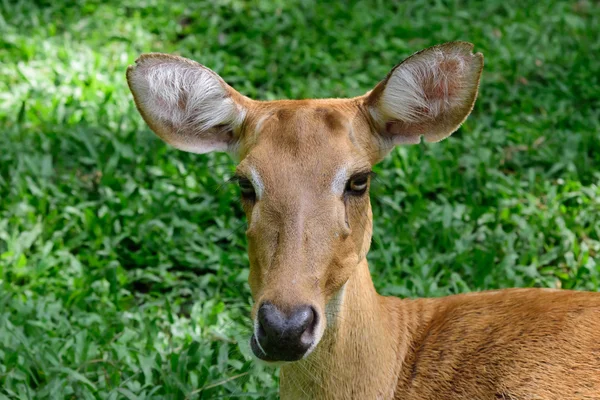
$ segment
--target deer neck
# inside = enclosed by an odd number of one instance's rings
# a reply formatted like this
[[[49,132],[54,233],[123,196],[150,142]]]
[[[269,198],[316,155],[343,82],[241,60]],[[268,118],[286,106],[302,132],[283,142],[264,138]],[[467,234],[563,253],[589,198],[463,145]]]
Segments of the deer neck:
[[[309,399],[352,398],[387,399],[393,396],[403,359],[410,344],[401,338],[407,335],[407,329],[401,325],[402,315],[402,302],[398,299],[379,296],[375,291],[367,263],[364,259],[357,267],[355,272],[340,291],[327,306],[327,316],[328,324],[323,338],[314,351],[305,359],[282,367],[281,372],[280,393],[282,399]]]

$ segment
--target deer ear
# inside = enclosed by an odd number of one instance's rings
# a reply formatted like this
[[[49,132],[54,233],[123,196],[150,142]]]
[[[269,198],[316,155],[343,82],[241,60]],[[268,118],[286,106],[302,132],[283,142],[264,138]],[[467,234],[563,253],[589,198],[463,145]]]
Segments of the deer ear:
[[[240,94],[228,85],[213,71],[193,61],[180,57],[165,54],[149,53],[138,58],[135,65],[129,67],[127,71],[127,80],[138,110],[146,122],[155,133],[166,142],[181,150],[197,153],[206,153],[212,151],[231,151],[235,149],[240,129],[244,119],[247,105],[250,100]]]
[[[455,131],[471,112],[477,96],[479,82],[483,66],[483,57],[481,53],[472,54],[473,45],[465,42],[451,42],[426,49],[413,55],[395,67],[384,80],[365,96],[365,103],[371,115],[378,133],[390,147],[395,144],[416,144],[420,142],[420,137],[424,135],[426,142],[437,142],[449,136]]]

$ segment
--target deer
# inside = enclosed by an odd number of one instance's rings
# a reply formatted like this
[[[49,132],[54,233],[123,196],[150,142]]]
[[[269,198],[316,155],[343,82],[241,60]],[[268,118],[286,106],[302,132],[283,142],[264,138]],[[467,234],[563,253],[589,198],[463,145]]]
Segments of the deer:
[[[253,301],[250,347],[257,360],[280,368],[280,395],[282,399],[395,399],[399,400],[464,399],[600,399],[600,293],[543,288],[514,288],[418,299],[381,296],[375,290],[366,256],[372,239],[373,222],[369,191],[373,167],[398,145],[440,142],[458,129],[474,108],[483,67],[483,54],[473,52],[473,43],[449,42],[417,52],[394,67],[374,88],[362,96],[347,98],[256,101],[237,92],[216,73],[201,64],[179,56],[156,53],[143,54],[127,70],[127,81],[138,111],[154,133],[174,148],[193,153],[228,152],[236,162],[235,175],[247,224],[249,286]]]

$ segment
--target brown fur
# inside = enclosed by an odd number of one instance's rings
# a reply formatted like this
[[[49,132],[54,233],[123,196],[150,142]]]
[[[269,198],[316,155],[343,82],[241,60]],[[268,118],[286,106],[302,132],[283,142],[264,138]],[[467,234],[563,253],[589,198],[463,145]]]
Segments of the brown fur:
[[[237,174],[250,177],[253,170],[259,174],[264,185],[264,197],[258,201],[243,201],[248,220],[250,272],[249,283],[256,307],[266,300],[285,311],[306,303],[318,310],[322,338],[312,353],[302,360],[281,367],[281,398],[286,399],[387,399],[410,400],[456,399],[600,399],[600,294],[540,289],[515,289],[452,296],[438,299],[405,300],[379,296],[374,289],[366,259],[372,232],[372,217],[369,196],[339,196],[332,193],[332,183],[342,167],[349,173],[367,171],[396,144],[423,134],[428,141],[440,140],[453,132],[472,110],[483,62],[481,54],[470,55],[471,46],[461,43],[437,47],[432,50],[457,53],[463,58],[444,60],[437,65],[445,75],[457,74],[445,87],[429,76],[423,82],[431,99],[447,95],[450,106],[434,117],[430,108],[419,110],[425,117],[415,122],[376,118],[381,96],[392,73],[372,91],[358,98],[344,99],[257,102],[244,97],[222,82],[227,94],[247,112],[242,125],[216,131],[211,129],[204,140],[200,131],[183,139],[170,128],[169,121],[157,120],[145,106],[135,85],[130,82],[140,113],[166,142],[218,141],[234,142],[240,159]],[[458,100],[452,97],[466,87],[470,91]],[[463,60],[469,68],[460,75]],[[428,56],[429,49],[412,57]],[[136,73],[136,67],[129,68],[128,77]],[[164,56],[166,61],[177,62],[172,56]],[[193,68],[206,68],[187,61]]]

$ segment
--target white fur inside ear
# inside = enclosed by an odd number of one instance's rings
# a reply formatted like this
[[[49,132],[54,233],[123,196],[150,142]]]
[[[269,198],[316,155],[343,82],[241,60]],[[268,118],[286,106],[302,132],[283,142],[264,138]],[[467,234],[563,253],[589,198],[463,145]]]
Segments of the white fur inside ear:
[[[130,85],[136,97],[140,110],[160,132],[156,132],[166,141],[183,150],[201,153],[214,150],[227,150],[229,144],[225,135],[219,135],[222,131],[239,126],[243,121],[245,114],[244,108],[235,103],[215,73],[197,63],[185,59],[166,57],[147,56],[140,59],[130,75]]]
[[[422,56],[401,64],[392,74],[381,97],[380,109],[384,114],[384,118],[397,119],[409,123],[415,123],[425,119],[435,119],[455,106],[463,103],[467,100],[471,87],[462,87],[467,80],[465,76],[468,72],[468,66],[464,56],[459,51],[453,52],[443,52],[439,49],[435,49]]]

